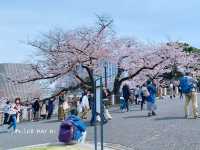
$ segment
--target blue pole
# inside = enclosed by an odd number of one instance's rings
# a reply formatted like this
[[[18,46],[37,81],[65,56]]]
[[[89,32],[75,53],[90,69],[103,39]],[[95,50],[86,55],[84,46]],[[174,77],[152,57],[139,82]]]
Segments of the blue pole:
[[[102,76],[100,79],[100,107],[101,121],[101,150],[105,149],[104,148],[103,143],[103,130],[104,118],[103,114],[104,116],[103,112],[104,114],[103,108],[104,110],[103,106],[104,108],[102,97],[103,85],[102,80]]]
[[[96,120],[96,79],[94,82],[94,90],[93,88],[94,96],[94,108],[92,109],[95,109],[94,111],[95,111],[94,115],[95,113],[94,120],[94,140],[95,144],[94,142],[95,146],[95,150],[97,150],[97,129]]]

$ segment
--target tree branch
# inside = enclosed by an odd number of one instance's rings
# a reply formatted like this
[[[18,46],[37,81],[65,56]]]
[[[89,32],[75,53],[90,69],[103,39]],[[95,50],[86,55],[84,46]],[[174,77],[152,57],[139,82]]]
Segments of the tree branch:
[[[164,62],[165,61],[167,60],[165,59],[164,59],[159,62],[155,64],[151,67],[149,67],[145,66],[141,68],[134,73],[127,77],[123,78],[119,81],[121,83],[127,80],[129,80],[133,78],[138,75],[138,74],[144,70],[149,69],[147,70],[152,70],[160,64]]]
[[[74,76],[83,84],[87,84],[86,80],[85,82],[84,80],[85,79],[83,79],[79,76],[77,72],[74,71]]]

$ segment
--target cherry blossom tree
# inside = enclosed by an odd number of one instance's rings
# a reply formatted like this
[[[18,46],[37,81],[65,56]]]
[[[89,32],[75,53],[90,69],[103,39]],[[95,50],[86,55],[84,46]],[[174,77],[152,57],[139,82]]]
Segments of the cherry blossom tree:
[[[170,65],[173,64],[187,66],[191,65],[192,60],[197,59],[198,55],[190,55],[184,51],[180,44],[175,42],[158,44],[145,44],[132,38],[120,38],[114,35],[112,28],[113,19],[97,16],[98,20],[95,26],[91,27],[85,27],[67,31],[57,30],[51,31],[47,34],[43,34],[42,39],[27,42],[29,45],[35,47],[37,50],[37,54],[34,59],[32,67],[32,71],[27,72],[27,76],[11,78],[13,80],[17,83],[23,83],[40,80],[49,80],[57,82],[60,85],[66,82],[65,77],[70,76],[69,80],[73,80],[73,86],[81,85],[85,88],[91,89],[94,88],[94,83],[95,75],[102,71],[102,67],[101,64],[105,61],[109,62],[116,66],[117,73],[114,76],[113,92],[115,95],[119,95],[120,86],[125,82],[132,80],[142,82],[149,76],[157,76],[165,72],[170,70]],[[63,86],[61,90],[68,89]],[[194,65],[197,62],[193,62]]]
[[[33,62],[32,69],[34,71],[29,71],[25,77],[10,77],[10,79],[16,83],[23,83],[40,80],[51,80],[52,82],[58,80],[64,82],[63,77],[73,74],[73,78],[74,78],[79,82],[86,88],[93,88],[94,79],[94,75],[99,71],[99,65],[107,56],[109,52],[107,48],[107,43],[111,38],[113,33],[111,29],[112,24],[113,20],[109,18],[97,16],[98,20],[96,25],[93,27],[86,27],[68,31],[66,32],[59,30],[50,31],[48,34],[43,34],[43,39],[31,41],[28,42],[29,45],[34,47],[37,49],[37,53],[36,57]],[[88,78],[88,81],[85,79]]]
[[[173,74],[174,77],[177,69],[178,68],[190,68],[197,76],[198,72],[198,67],[196,66],[199,66],[199,54],[197,53],[188,53],[188,52],[183,49],[185,49],[184,44],[183,44],[179,42],[169,42],[167,43],[161,43],[156,45],[157,48],[155,48],[160,50],[158,52],[168,57],[168,59],[167,59],[158,65],[153,69],[152,70],[148,70],[142,71],[139,75],[134,78],[135,84],[133,85],[140,85],[144,83],[147,79],[157,79],[163,83],[164,85],[165,83],[166,82],[162,82],[167,79],[165,75],[168,74]],[[156,58],[155,56],[154,61]]]
[[[111,58],[113,59],[109,59],[117,66],[117,72],[114,81],[113,90],[113,94],[115,95],[119,95],[119,91],[122,84],[122,83],[133,79],[137,76],[140,75],[143,72],[148,72],[148,70],[153,70],[158,66],[166,61],[170,58],[170,54],[169,56],[168,53],[162,51],[162,49],[156,47],[151,45],[146,44],[142,44],[142,43],[132,39],[115,39],[110,45],[112,46],[111,51],[112,49]]]

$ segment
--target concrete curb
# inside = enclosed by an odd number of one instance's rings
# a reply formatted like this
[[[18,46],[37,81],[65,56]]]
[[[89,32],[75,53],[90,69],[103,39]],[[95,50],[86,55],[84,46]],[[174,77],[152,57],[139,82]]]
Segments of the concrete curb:
[[[45,144],[41,144],[26,146],[16,148],[8,149],[9,150],[24,150],[34,148],[41,147],[59,145],[57,146],[62,145],[64,144],[58,143],[43,143]],[[134,150],[125,146],[123,146],[119,144],[105,143],[104,146],[104,150]],[[88,150],[91,150],[89,149],[93,150],[94,148],[93,143],[92,145],[90,141],[88,144],[88,142],[84,144],[77,144],[77,149],[79,146],[79,148],[83,146]],[[100,147],[100,144],[98,144],[98,147]]]

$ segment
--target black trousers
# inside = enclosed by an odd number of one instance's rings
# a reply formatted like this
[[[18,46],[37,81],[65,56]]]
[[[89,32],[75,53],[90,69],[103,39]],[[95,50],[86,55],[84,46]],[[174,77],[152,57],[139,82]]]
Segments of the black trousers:
[[[10,114],[6,113],[4,115],[4,120],[3,124],[8,124],[9,120],[8,121],[9,117],[9,115]]]
[[[138,102],[139,101],[137,101],[139,97],[139,95],[135,95],[135,103],[137,106]]]
[[[146,100],[146,97],[144,96],[142,96],[141,107],[141,112],[143,110],[143,106]]]
[[[47,119],[51,119],[52,113],[54,112],[49,112],[47,116]]]
[[[127,99],[125,99],[125,107],[127,110],[128,112],[129,110],[129,100]]]

